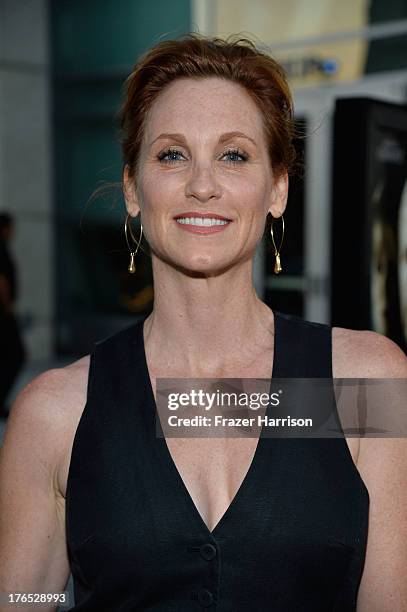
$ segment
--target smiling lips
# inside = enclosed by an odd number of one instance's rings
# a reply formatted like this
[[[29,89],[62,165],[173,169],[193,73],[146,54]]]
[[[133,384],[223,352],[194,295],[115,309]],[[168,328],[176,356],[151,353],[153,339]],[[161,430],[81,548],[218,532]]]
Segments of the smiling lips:
[[[188,212],[177,215],[174,219],[181,229],[198,234],[210,234],[222,231],[228,227],[232,220],[215,213],[199,213],[194,211]]]

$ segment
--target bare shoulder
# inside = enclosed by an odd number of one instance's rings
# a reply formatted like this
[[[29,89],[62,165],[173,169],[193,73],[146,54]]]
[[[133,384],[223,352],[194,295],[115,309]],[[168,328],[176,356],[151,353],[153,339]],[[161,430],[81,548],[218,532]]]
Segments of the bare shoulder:
[[[65,464],[66,453],[72,444],[75,431],[86,402],[90,355],[87,355],[62,368],[52,368],[38,375],[21,390],[11,408],[7,422],[4,437],[4,445],[9,440],[19,440],[20,444],[25,445],[26,440],[36,438],[39,445],[45,446],[45,456],[50,468],[54,474],[56,494],[61,493],[61,466]]]
[[[397,344],[382,334],[369,330],[356,330],[339,327],[332,327],[332,362],[333,378],[407,378],[407,359],[404,353]],[[370,492],[373,488],[372,480],[378,478],[374,462],[367,460],[367,448],[376,448],[376,456],[380,456],[380,452],[385,453],[384,445],[373,438],[364,439],[357,436],[346,438],[353,460]]]
[[[55,592],[62,591],[67,582],[70,570],[66,547],[65,524],[65,503],[58,478],[67,450],[72,443],[76,425],[86,400],[87,363],[89,359],[85,357],[66,367],[47,370],[35,378],[21,390],[13,404],[6,425],[0,451],[0,537],[2,553],[0,557],[0,590],[5,591]]]
[[[382,334],[369,330],[356,330],[339,327],[332,327],[332,365],[334,378],[402,378],[407,377],[407,357],[400,347],[394,342]]]
[[[38,375],[27,384],[19,393],[11,409],[9,418],[12,425],[17,414],[24,412],[25,417],[31,416],[43,419],[49,419],[50,425],[53,421],[58,426],[71,417],[74,410],[86,395],[90,356],[88,355],[64,367],[49,369]]]
[[[369,525],[366,555],[363,574],[358,592],[357,609],[361,612],[376,610],[407,610],[407,585],[405,578],[407,567],[407,439],[403,437],[358,437],[359,444],[357,467],[369,493]],[[368,330],[360,331],[336,327],[332,327],[332,338],[333,376],[343,378],[389,378],[407,379],[407,356],[397,344],[382,334]]]

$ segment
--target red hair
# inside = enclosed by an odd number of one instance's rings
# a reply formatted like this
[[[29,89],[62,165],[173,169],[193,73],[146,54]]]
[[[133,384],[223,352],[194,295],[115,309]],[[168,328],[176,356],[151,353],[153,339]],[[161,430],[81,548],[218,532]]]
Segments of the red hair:
[[[155,100],[165,87],[176,79],[188,77],[192,78],[219,77],[242,85],[255,102],[262,115],[272,168],[277,176],[282,172],[292,173],[297,153],[292,142],[294,135],[293,102],[283,67],[273,58],[257,49],[253,42],[246,38],[239,38],[235,40],[209,37],[193,32],[174,40],[161,41],[146,52],[138,61],[125,82],[125,99],[118,113],[120,122],[122,154],[124,165],[129,165],[129,175],[133,177],[137,176],[139,155],[147,113]]]

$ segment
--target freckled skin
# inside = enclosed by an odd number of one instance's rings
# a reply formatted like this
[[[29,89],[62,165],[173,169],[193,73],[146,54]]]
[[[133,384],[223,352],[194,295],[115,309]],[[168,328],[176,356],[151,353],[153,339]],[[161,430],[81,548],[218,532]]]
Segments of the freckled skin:
[[[225,356],[236,363],[236,355],[247,364],[257,357],[260,351],[271,347],[273,319],[271,311],[256,295],[253,284],[252,271],[255,249],[262,237],[268,212],[279,218],[287,205],[288,178],[285,173],[276,179],[273,174],[261,112],[246,90],[238,84],[217,78],[195,79],[180,79],[167,86],[155,101],[148,114],[140,153],[139,172],[134,184],[125,169],[124,176],[126,204],[129,212],[135,216],[140,213],[144,232],[151,249],[154,281],[154,310],[146,322],[146,346],[152,363],[160,364],[160,355],[171,354],[171,361],[184,371],[205,369],[218,371],[225,365]],[[174,220],[174,216],[186,211],[215,212],[233,220],[226,231],[203,236],[184,231]],[[237,131],[244,134],[221,141],[224,134]],[[161,134],[169,133],[183,136],[159,138]],[[160,335],[160,351],[155,350]],[[164,159],[168,148],[173,152]]]
[[[262,231],[271,200],[273,178],[264,134],[261,114],[245,90],[239,85],[215,79],[200,81],[179,80],[170,85],[157,100],[151,111],[142,149],[140,190],[142,219],[147,238],[157,255],[184,266],[187,258],[189,269],[209,272],[214,265],[219,268],[252,255]],[[170,222],[175,213],[191,210],[218,212],[236,220],[234,227],[229,228],[230,240],[207,240],[198,242],[180,234],[180,230]],[[157,163],[156,156],[170,146],[182,153],[177,162],[165,165]],[[250,156],[246,162],[231,163],[222,153],[229,148],[240,149]],[[234,138],[218,146],[219,135],[236,129],[255,139],[256,145],[244,138]],[[183,145],[172,139],[158,140],[150,148],[148,144],[162,132],[185,134],[187,142]]]

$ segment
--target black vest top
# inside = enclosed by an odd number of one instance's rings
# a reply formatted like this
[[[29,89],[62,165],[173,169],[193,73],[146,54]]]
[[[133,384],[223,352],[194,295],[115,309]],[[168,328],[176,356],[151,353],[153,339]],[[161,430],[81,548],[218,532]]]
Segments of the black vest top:
[[[142,321],[97,343],[91,355],[87,399],[74,438],[66,491],[66,535],[75,599],[75,611],[135,611],[190,612],[204,608],[221,612],[348,612],[356,610],[357,593],[364,566],[368,527],[369,493],[353,461],[344,437],[328,438],[272,438],[260,436],[254,456],[244,480],[226,512],[211,533],[200,515],[173,461],[165,439],[156,436],[154,397],[145,356]],[[332,378],[332,330],[330,326],[274,311],[275,330],[273,377]]]

